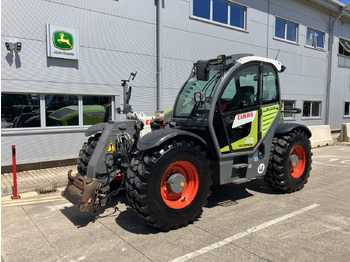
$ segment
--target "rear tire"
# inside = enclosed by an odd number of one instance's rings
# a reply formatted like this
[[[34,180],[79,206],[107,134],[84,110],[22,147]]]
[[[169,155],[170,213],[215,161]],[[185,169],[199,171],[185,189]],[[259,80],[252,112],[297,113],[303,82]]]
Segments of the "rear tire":
[[[310,142],[305,132],[301,130],[295,130],[290,133],[281,137],[274,138],[271,148],[270,156],[270,160],[265,178],[265,181],[272,187],[280,191],[290,193],[302,189],[307,182],[310,175],[311,165],[311,155],[312,157]]]
[[[80,149],[78,158],[77,159],[77,169],[80,174],[84,176],[88,173],[87,172],[88,164],[95,149],[97,145],[99,140],[102,133],[98,133],[93,136],[89,137],[88,141],[84,143],[82,149]]]
[[[127,197],[131,206],[141,218],[151,226],[165,230],[175,229],[182,226],[186,226],[196,220],[202,213],[202,206],[206,204],[212,182],[211,175],[210,163],[206,158],[206,153],[201,150],[200,146],[196,145],[191,141],[182,140],[181,142],[175,142],[166,144],[158,150],[154,151],[141,151],[136,158],[132,160],[131,165],[127,174]]]

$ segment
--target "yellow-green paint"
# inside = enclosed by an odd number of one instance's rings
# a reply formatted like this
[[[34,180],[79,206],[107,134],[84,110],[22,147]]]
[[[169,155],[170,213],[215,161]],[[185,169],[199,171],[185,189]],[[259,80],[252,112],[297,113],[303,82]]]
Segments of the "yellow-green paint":
[[[233,150],[243,149],[250,148],[254,147],[257,142],[258,138],[258,119],[259,119],[258,115],[258,111],[256,111],[255,117],[253,121],[251,123],[251,129],[249,135],[231,144]],[[228,146],[221,148],[221,152],[229,152],[230,150],[229,146]]]
[[[276,105],[263,108],[262,109],[262,114],[261,127],[262,137],[264,137],[264,136],[274,120],[277,114],[279,109],[279,105],[278,104]]]
[[[169,109],[165,111],[164,110],[164,115],[165,115],[172,112],[173,110],[173,108],[172,108],[170,109]]]

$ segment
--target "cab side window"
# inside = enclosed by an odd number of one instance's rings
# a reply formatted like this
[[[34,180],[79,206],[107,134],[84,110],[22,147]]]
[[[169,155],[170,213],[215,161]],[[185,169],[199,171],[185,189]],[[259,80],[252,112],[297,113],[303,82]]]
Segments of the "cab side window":
[[[238,109],[242,109],[248,107],[258,105],[257,93],[258,93],[259,67],[256,65],[251,65],[239,71],[235,75],[228,84],[225,89],[221,97],[221,101],[223,112],[226,112]]]
[[[278,80],[276,72],[270,64],[266,64],[264,65],[263,74],[263,81],[262,79],[263,85],[263,103],[265,104],[278,101],[279,100],[278,89]]]

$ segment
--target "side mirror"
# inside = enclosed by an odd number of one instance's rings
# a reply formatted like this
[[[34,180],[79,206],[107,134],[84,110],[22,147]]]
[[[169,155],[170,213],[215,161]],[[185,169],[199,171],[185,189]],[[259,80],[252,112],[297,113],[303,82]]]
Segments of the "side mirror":
[[[207,60],[199,60],[197,61],[196,70],[196,74],[197,80],[202,81],[208,81],[209,79],[209,73],[208,69],[209,61]]]
[[[196,103],[199,102],[200,102],[204,103],[206,100],[206,94],[203,92],[198,92],[194,93],[194,99]]]

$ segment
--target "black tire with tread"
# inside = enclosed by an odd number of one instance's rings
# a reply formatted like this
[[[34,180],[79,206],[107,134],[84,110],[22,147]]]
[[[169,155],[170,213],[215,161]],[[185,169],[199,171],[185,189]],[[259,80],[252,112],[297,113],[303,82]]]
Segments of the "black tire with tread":
[[[140,151],[136,157],[132,160],[131,165],[127,173],[127,197],[131,206],[141,219],[152,226],[166,231],[188,225],[198,219],[203,212],[202,207],[207,203],[207,199],[211,192],[210,189],[212,182],[210,162],[206,157],[206,153],[202,149],[192,141],[177,141],[169,142],[156,150]],[[179,209],[170,208],[163,200],[160,191],[160,187],[163,176],[167,168],[178,161],[186,161],[192,164],[196,168],[199,180],[198,192],[192,202],[186,207]]]
[[[267,170],[265,177],[265,181],[272,187],[277,190],[282,192],[289,193],[297,191],[302,189],[307,182],[310,175],[311,168],[312,156],[310,142],[305,132],[297,129],[292,131],[292,132],[283,136],[274,138],[271,147],[270,154],[270,158]],[[304,171],[299,178],[294,178],[290,173],[289,167],[290,155],[293,149],[296,145],[300,145],[304,150],[306,159],[306,163]]]
[[[82,149],[80,149],[78,158],[77,159],[77,169],[80,174],[84,176],[86,175],[87,171],[88,164],[95,149],[97,145],[101,135],[101,133],[97,133],[93,136],[89,137],[88,141],[83,144]]]

